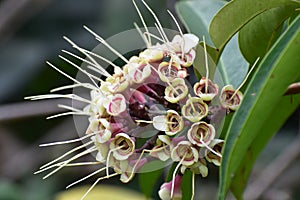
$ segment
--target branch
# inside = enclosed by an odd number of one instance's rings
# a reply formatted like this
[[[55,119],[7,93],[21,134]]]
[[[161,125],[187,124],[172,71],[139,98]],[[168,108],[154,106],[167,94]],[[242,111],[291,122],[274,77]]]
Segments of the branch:
[[[56,106],[59,104],[70,104],[71,102],[70,100],[62,99],[53,99],[51,100],[30,101],[18,103],[16,103],[5,105],[0,106],[0,121],[4,121],[23,118],[36,116],[41,115],[48,115],[64,111],[66,110],[58,107]]]

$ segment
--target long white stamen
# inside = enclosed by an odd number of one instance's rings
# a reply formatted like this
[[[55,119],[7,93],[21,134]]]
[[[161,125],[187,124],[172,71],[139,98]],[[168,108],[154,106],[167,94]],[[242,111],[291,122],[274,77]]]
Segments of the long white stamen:
[[[206,73],[205,88],[205,93],[209,92],[208,91],[208,84],[209,72],[208,61],[207,52],[205,38],[203,35],[204,50],[205,60]]]
[[[144,32],[143,34],[141,30],[136,23],[134,23],[134,25],[139,34],[143,40],[146,45],[147,48],[151,48],[149,47],[151,46],[146,38],[146,34]],[[150,36],[147,37],[152,38]]]
[[[195,192],[194,194],[195,188],[195,174],[193,171],[192,176],[192,193],[191,200],[194,200],[194,198]]]
[[[163,38],[167,41],[165,42],[169,43],[169,41],[166,35],[160,22],[158,18],[151,8],[150,8],[144,0],[141,0],[145,6],[149,11],[152,15],[157,23],[163,35]]]
[[[54,170],[45,177],[42,179],[44,179],[48,177],[52,174],[56,172],[62,168],[68,165],[72,161],[78,158],[87,154],[86,152],[96,147],[91,147],[91,148],[82,152],[81,153],[74,156],[67,160],[57,163],[51,165],[46,167],[42,166],[45,168],[39,168],[41,169],[37,171],[33,174],[38,174],[48,170],[55,167],[59,167],[58,168]]]
[[[45,95],[40,95],[25,97],[25,99],[36,100],[46,99],[61,98],[65,98],[75,100],[89,104],[93,104],[94,103],[89,100],[77,95],[73,94],[47,94]]]
[[[151,33],[144,32],[146,33],[143,34],[150,35],[148,36],[152,37],[157,40],[164,43],[166,42],[161,38]],[[157,47],[155,46],[149,48],[153,48],[157,49]],[[171,47],[171,45],[169,44],[165,44],[168,45]]]
[[[95,68],[99,69],[100,73],[101,72],[100,74],[106,77],[111,77],[111,75],[102,67],[98,64],[97,65],[83,58],[81,58],[81,57],[66,50],[62,50],[62,52],[66,53],[88,64],[95,67]]]
[[[96,57],[109,64],[114,67],[120,67],[118,66],[111,61],[93,52],[83,49],[81,50],[86,51],[86,53],[90,54]]]
[[[168,86],[172,88],[176,95],[179,95],[178,91],[176,89],[171,83],[168,79],[167,77],[166,80],[165,80],[168,85]],[[151,68],[159,75],[160,73],[157,69],[148,63]]]
[[[111,153],[124,147],[124,145],[117,147],[113,149],[109,149],[111,150],[108,152],[106,164],[106,175],[109,176],[109,164]]]
[[[109,176],[102,177],[97,179],[94,183],[83,196],[81,199],[82,200],[86,199],[85,198],[92,189],[96,186],[98,182],[104,179],[107,179],[115,176],[119,174],[117,173],[115,173]]]
[[[80,71],[87,75],[91,81],[92,81],[95,86],[95,88],[98,88],[98,84],[94,81],[96,80],[101,82],[102,80],[100,78],[89,73],[85,70],[84,70],[80,67],[71,61],[64,57],[60,55],[59,54],[59,58],[60,58],[67,62],[76,68]]]
[[[145,148],[140,155],[133,168],[131,174],[128,179],[128,180],[132,180],[131,179],[133,176],[135,172],[135,170],[143,155],[146,151],[145,152]]]
[[[175,178],[176,174],[180,166],[184,160],[187,153],[188,152],[186,152],[180,161],[177,165],[175,169],[174,170],[172,177],[172,181],[171,192],[171,200],[173,197],[174,192]]]
[[[108,77],[110,76],[107,74],[109,74],[105,69],[101,67],[99,63],[91,56],[87,53],[85,52],[88,51],[80,47],[71,40],[68,38],[64,36],[63,38],[68,42],[76,49],[82,53],[90,59],[92,63],[94,63],[95,66],[103,71],[103,75],[107,76]]]
[[[182,56],[181,54],[182,58],[183,60],[184,58],[184,52],[185,54],[184,49],[185,41],[183,35],[183,33],[180,27],[178,22],[174,16],[171,11],[167,10],[167,11],[172,18],[176,25],[179,31],[182,38],[181,46]]]
[[[80,112],[79,113],[84,111],[78,109],[71,106],[60,104],[58,104],[58,107],[62,108],[76,112]]]
[[[75,167],[80,166],[95,165],[103,164],[100,162],[86,162],[70,163],[66,164],[65,161],[64,161],[57,163],[42,169],[43,170],[40,170],[34,173],[34,174],[38,174],[40,173],[56,167],[60,167],[60,166],[64,165],[64,167]]]
[[[132,0],[132,1],[139,16],[145,29],[148,34],[149,32],[149,31],[147,26],[141,13],[135,1],[136,0]],[[147,48],[152,45],[151,42],[151,37],[148,36],[148,40],[145,38],[147,41],[146,46],[147,44]]]
[[[47,117],[46,119],[51,119],[64,116],[71,115],[84,115],[89,116],[90,114],[91,113],[83,112],[63,112],[65,113],[61,113]]]
[[[45,179],[49,177],[60,170],[61,169],[74,160],[75,160],[83,156],[91,153],[97,150],[97,148],[95,147],[91,147],[93,148],[90,148],[80,153],[65,161],[64,160],[64,164],[63,164],[51,172],[47,174],[47,175],[42,178]]]
[[[81,162],[77,163],[71,163],[64,166],[69,167],[74,167],[79,166],[94,165],[98,165],[103,163],[101,162]]]
[[[154,24],[156,28],[162,39],[163,43],[168,44],[168,43],[165,39],[162,32],[156,22],[155,24]]]
[[[68,144],[72,143],[79,142],[96,134],[97,134],[97,132],[93,132],[95,133],[88,134],[82,137],[70,140],[64,141],[54,142],[42,144],[38,145],[41,147],[44,147],[57,145]]]
[[[190,101],[190,105],[192,108],[193,112],[197,112],[196,111],[195,107],[192,101]],[[192,98],[190,94],[189,93],[188,98],[190,100]]]
[[[67,53],[72,56],[85,62],[96,67],[97,68],[102,71],[102,75],[107,76],[105,77],[110,77],[111,75],[102,67],[94,60],[97,63],[95,64],[93,63],[76,55],[77,54],[74,54],[65,50],[62,51],[66,53]],[[112,62],[106,58],[103,57],[95,53],[81,47],[77,46],[76,47],[79,51],[83,53],[83,52],[87,53],[84,55],[89,54],[96,57],[109,64],[115,67],[117,67],[117,65],[116,65]]]
[[[103,44],[114,53],[125,62],[128,64],[129,62],[126,58],[111,46],[101,37],[86,26],[83,27],[93,35],[95,36],[97,40],[101,42]]]
[[[67,189],[85,180],[103,171],[107,168],[105,167],[104,167],[100,169],[82,178],[68,185],[66,188]]]
[[[89,83],[78,83],[80,84],[75,83],[77,84],[67,85],[55,88],[50,90],[51,93],[63,90],[76,88],[77,87],[82,87],[93,90],[99,90],[99,89]]]
[[[213,153],[221,158],[222,158],[222,155],[214,150],[201,139],[203,139],[203,135],[201,133],[200,141],[203,145]]]
[[[38,174],[53,168],[55,167],[59,167],[63,166],[64,167],[68,165],[70,165],[73,163],[69,163],[74,160],[73,158],[76,156],[80,155],[84,152],[87,152],[85,151],[82,152],[72,157],[68,160],[62,161],[58,163],[52,164],[46,167],[42,168],[39,168],[41,169],[37,171],[33,174]],[[91,149],[95,147],[90,147],[92,148],[88,148]],[[84,154],[85,155],[88,153]],[[71,160],[72,158],[73,160]]]
[[[74,152],[78,150],[86,147],[93,143],[93,141],[90,141],[85,144],[79,146],[65,153],[59,157],[52,161],[40,167],[40,169],[42,169],[60,160]]]
[[[244,85],[248,78],[251,73],[258,62],[260,58],[258,57],[250,70],[243,81],[240,85],[235,91],[229,100],[231,101],[237,93],[242,87]]]
[[[76,83],[80,84],[82,82],[80,82],[72,77],[61,70],[59,69],[51,63],[47,61],[46,62],[47,64],[57,71],[63,75]]]

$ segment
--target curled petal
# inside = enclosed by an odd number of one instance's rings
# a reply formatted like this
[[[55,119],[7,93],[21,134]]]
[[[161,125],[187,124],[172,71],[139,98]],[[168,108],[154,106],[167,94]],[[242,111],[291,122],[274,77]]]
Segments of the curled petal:
[[[106,78],[105,82],[102,82],[100,88],[101,91],[105,94],[113,94],[121,92],[125,90],[129,85],[129,81],[126,75],[122,69],[118,67],[115,67],[115,74],[113,74],[113,76]]]
[[[201,98],[205,101],[210,101],[218,94],[219,90],[219,89],[218,85],[213,83],[209,78],[207,81],[205,77],[203,77],[200,81],[194,84],[194,91],[197,96]],[[207,84],[207,92],[206,89],[206,82]]]
[[[107,115],[107,113],[105,107],[103,106],[104,100],[105,102],[106,97],[102,92],[94,90],[91,90],[90,94],[92,103],[87,105],[84,109],[84,111],[92,114],[97,115],[100,117],[106,117]]]
[[[196,35],[192,34],[185,34],[183,35],[184,45],[184,52],[187,53],[192,49],[196,47],[196,46],[199,42],[199,38]]]
[[[107,113],[113,116],[118,116],[118,115],[126,110],[126,104],[125,97],[121,94],[117,94],[112,96],[111,96],[108,101],[104,104],[106,108]]]
[[[153,119],[153,125],[156,129],[161,131],[165,131],[166,134],[171,136],[176,134],[182,130],[184,125],[182,117],[175,111],[173,110],[168,110],[166,115],[155,116]]]
[[[96,147],[98,152],[97,151],[96,159],[97,161],[105,163],[104,162],[106,161],[108,153],[108,148],[109,150],[107,143],[99,143],[94,135],[92,138],[91,136],[91,140],[95,142],[94,143]]]
[[[181,52],[183,50],[184,53],[188,53],[189,52],[194,48],[195,48],[199,41],[199,39],[196,35],[192,34],[184,34],[182,38],[180,35],[176,35],[173,39],[171,44],[174,49],[174,51],[179,52]]]
[[[181,141],[183,142],[179,142],[176,147],[175,146],[171,153],[171,157],[173,161],[178,162],[182,160],[182,165],[190,166],[196,162],[198,161],[199,155],[199,154],[196,148],[192,147],[192,144],[188,141]]]
[[[210,124],[208,124],[205,122],[201,121],[201,122],[194,123],[187,133],[187,136],[190,142],[200,147],[204,147],[210,144],[210,142],[214,139],[215,135],[215,131],[214,127]]]
[[[179,53],[176,54],[178,58],[178,61],[182,67],[191,67],[189,66],[193,65],[195,57],[196,57],[196,53],[195,50],[191,49],[190,52],[186,53],[183,54],[179,52]]]
[[[151,72],[151,68],[149,64],[139,64],[138,66],[130,71],[130,76],[131,80],[135,83],[141,83],[143,82],[150,76]]]
[[[189,169],[195,174],[200,174],[203,176],[201,177],[206,177],[208,174],[208,169],[206,165],[206,161],[203,159],[199,159],[198,162],[194,163],[193,165],[189,166]],[[182,166],[181,168],[181,172],[183,175],[187,167],[186,166]]]
[[[205,155],[206,155],[205,157],[208,162],[212,162],[213,163],[217,166],[220,166],[221,162],[221,157],[210,151],[208,150],[210,149],[206,149]],[[214,141],[213,139],[209,145],[214,151],[220,154],[221,154],[222,148],[224,144],[224,140],[216,139],[214,139]]]
[[[182,195],[181,188],[182,177],[178,175],[176,175],[174,181],[174,186],[173,197],[171,197],[172,183],[172,181],[162,184],[158,193],[160,198],[163,200],[178,200],[182,199]]]
[[[106,142],[110,139],[112,134],[110,128],[110,123],[106,120],[108,119],[102,118],[99,119],[95,117],[90,117],[89,120],[90,123],[86,133],[88,134],[91,133],[95,133],[96,131],[95,139],[96,137],[97,142],[101,143],[105,143]]]
[[[125,160],[130,156],[132,155],[135,149],[135,143],[127,134],[123,133],[118,133],[113,139],[110,144],[110,149],[113,149],[113,156],[118,160]]]
[[[186,118],[192,122],[197,122],[207,116],[208,112],[208,105],[200,98],[196,97],[192,97],[188,99],[185,104],[182,108],[182,115]]]
[[[243,94],[239,91],[236,92],[232,85],[228,85],[224,86],[221,92],[220,98],[220,102],[223,107],[230,110],[234,111],[238,109],[238,108],[241,103],[243,96]]]
[[[165,161],[169,159],[170,157],[170,149],[172,148],[171,145],[171,139],[166,135],[159,135],[156,141],[156,145],[151,149],[154,150],[150,152],[150,155],[159,159],[162,161]]]
[[[158,67],[158,73],[161,80],[165,82],[171,81],[178,77],[178,73],[181,69],[181,67],[179,63],[177,62],[171,62],[173,63],[167,62],[161,62]]]
[[[154,49],[147,49],[145,50],[139,54],[139,58],[142,60],[143,60],[147,62],[154,62],[161,61],[163,59],[164,53],[163,51]]]
[[[188,88],[186,84],[185,83],[184,79],[180,78],[175,78],[170,84],[170,85],[165,88],[165,99],[170,102],[172,103],[176,103],[181,100],[185,98],[188,93]]]

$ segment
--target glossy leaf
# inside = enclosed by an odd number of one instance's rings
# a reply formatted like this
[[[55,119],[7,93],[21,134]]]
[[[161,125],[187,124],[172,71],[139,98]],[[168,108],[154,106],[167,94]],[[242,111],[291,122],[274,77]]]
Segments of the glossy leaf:
[[[141,173],[139,175],[139,185],[141,190],[145,195],[148,199],[149,198],[151,197],[153,193],[153,189],[159,177],[161,176],[163,168],[158,170],[152,171],[153,172]]]
[[[227,191],[231,183],[232,177],[236,175],[239,166],[247,154],[247,150],[256,147],[256,144],[252,146],[253,142],[260,140],[266,141],[270,138],[270,134],[264,134],[259,132],[274,124],[272,123],[267,125],[263,119],[270,119],[272,115],[277,109],[277,107],[282,100],[282,96],[289,85],[300,78],[300,72],[298,66],[300,62],[300,57],[298,56],[300,48],[300,17],[298,17],[287,30],[278,40],[269,52],[261,62],[251,80],[245,93],[243,101],[240,108],[235,114],[232,120],[227,133],[226,142],[223,151],[223,155],[220,174],[219,199],[225,199]],[[299,105],[299,99],[295,99],[295,103]],[[282,122],[285,118],[280,118]]]
[[[280,128],[292,113],[298,108],[300,100],[300,95],[283,96],[279,102],[276,106],[276,109],[272,111],[268,118],[264,120],[264,124],[270,126],[263,126],[259,132],[265,136],[263,138],[259,135],[255,138],[250,146],[247,150],[246,154],[243,159],[236,172],[231,184],[231,189],[233,193],[237,199],[241,199],[244,190],[249,176],[253,166],[255,162],[259,155],[267,144],[268,142],[273,136]]]
[[[190,200],[192,196],[193,191],[192,190],[192,177],[193,179],[192,172],[190,170],[186,170],[182,178],[181,191],[182,189],[182,200]]]
[[[242,54],[246,58],[248,62],[253,63],[258,57],[262,58],[267,52],[271,47],[282,32],[284,21],[296,12],[295,9],[297,8],[294,6],[284,6],[282,7],[276,8],[268,10],[256,17],[243,27],[239,32],[239,44]]]
[[[192,33],[196,35],[201,39],[204,36],[206,40],[206,44],[213,45],[208,32],[208,28],[211,20],[215,14],[221,7],[225,5],[226,1],[216,0],[193,0],[191,1],[181,1],[176,4],[176,10],[181,20],[187,29],[189,33]]]
[[[220,75],[222,80],[220,84],[232,84],[235,88],[241,83],[247,72],[248,68],[248,64],[243,57],[240,52],[238,45],[237,38],[233,38],[228,44],[224,50],[221,59],[220,57],[220,53],[215,47],[211,46],[212,44],[210,37],[208,33],[208,29],[210,22],[219,9],[227,3],[221,0],[212,0],[208,1],[204,0],[195,0],[191,1],[184,1],[176,3],[176,10],[180,18],[184,23],[186,28],[192,33],[196,35],[202,40],[203,35],[206,41],[208,54],[210,55],[209,63],[212,59],[217,65],[217,71]],[[201,42],[197,48],[197,52],[196,59],[194,64],[195,72],[198,76],[198,78],[205,75],[206,71],[204,66],[203,68],[204,60],[202,44]],[[209,64],[210,70],[210,76],[215,75],[214,70],[215,65]]]
[[[196,50],[196,55],[194,62],[194,71],[199,80],[201,77],[206,76],[205,57],[205,53],[204,44],[205,43],[201,42],[197,45]],[[215,73],[216,67],[216,63],[220,55],[218,51],[214,48],[208,45],[206,45],[207,57],[208,55],[207,62],[208,60],[209,78],[212,79],[213,79]]]
[[[209,33],[213,42],[217,48],[221,51],[229,40],[245,25],[251,20],[258,15],[270,9],[282,6],[299,6],[299,2],[295,1],[287,0],[270,0],[266,1],[256,0],[234,0],[225,5],[214,17],[210,25],[209,29]]]

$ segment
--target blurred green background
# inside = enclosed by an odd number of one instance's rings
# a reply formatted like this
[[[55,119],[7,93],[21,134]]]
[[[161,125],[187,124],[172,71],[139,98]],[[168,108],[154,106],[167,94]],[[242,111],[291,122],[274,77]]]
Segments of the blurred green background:
[[[73,146],[65,146],[38,148],[40,143],[69,139],[77,137],[77,133],[74,127],[74,123],[71,117],[65,117],[49,120],[45,117],[60,110],[55,106],[60,102],[55,100],[49,101],[33,102],[25,101],[23,97],[32,95],[49,93],[50,89],[67,84],[72,82],[45,64],[46,59],[72,75],[76,75],[76,70],[57,58],[57,54],[61,54],[61,48],[73,51],[68,43],[63,40],[62,36],[66,35],[80,45],[88,49],[92,49],[97,45],[97,41],[89,33],[83,29],[81,25],[86,25],[105,38],[126,30],[134,28],[133,22],[141,24],[138,16],[130,0],[82,0],[78,1],[68,0],[1,0],[0,5],[0,200],[51,200],[56,198],[57,194],[65,191],[65,186],[94,170],[92,167],[76,167],[63,170],[46,180],[42,180],[42,175],[32,175],[42,164],[54,159]],[[299,112],[293,115],[285,126],[270,143],[257,163],[253,173],[253,178],[272,161],[275,156],[282,152],[299,132]],[[197,193],[201,193],[202,199],[210,199],[215,198],[218,178],[218,168],[211,168],[209,178],[197,180]],[[289,199],[297,188],[300,184],[300,178],[285,172],[274,187],[282,199]],[[171,21],[166,11],[168,9],[174,12],[175,0],[152,0],[148,2],[158,15],[164,27],[176,29]],[[113,184],[139,191],[138,180],[137,177],[127,185],[121,184],[117,177],[101,182],[105,184]],[[147,22],[153,26],[153,19],[143,6],[139,4]],[[299,159],[291,166],[289,171],[299,169]],[[79,185],[92,184],[95,179],[90,179]],[[158,180],[157,188],[164,181]],[[114,195],[119,189],[114,189]],[[85,189],[78,194],[83,194]]]

